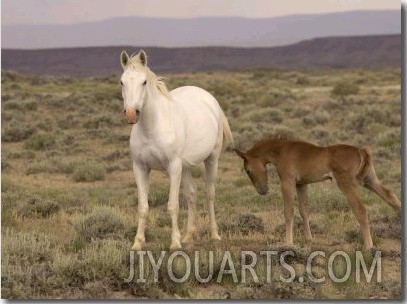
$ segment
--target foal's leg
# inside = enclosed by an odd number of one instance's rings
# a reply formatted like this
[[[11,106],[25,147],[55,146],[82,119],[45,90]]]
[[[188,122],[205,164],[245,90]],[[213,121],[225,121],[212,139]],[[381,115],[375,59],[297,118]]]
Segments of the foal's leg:
[[[304,232],[305,239],[308,241],[312,240],[312,236],[309,224],[308,209],[307,187],[307,186],[308,185],[296,185],[296,187],[299,203],[299,208],[300,214],[303,220]]]
[[[193,242],[196,236],[197,232],[195,220],[196,212],[196,198],[197,200],[196,191],[196,186],[191,175],[191,170],[184,168],[182,171],[182,181],[183,191],[184,195],[187,200],[188,204],[188,216],[187,231],[186,235],[181,242],[188,243]]]
[[[221,240],[221,238],[218,233],[218,227],[216,222],[214,206],[215,188],[214,183],[216,179],[217,175],[218,167],[218,160],[219,154],[212,154],[205,160],[206,178],[206,197],[210,218],[210,231],[212,239]]]
[[[168,172],[170,179],[170,188],[168,206],[168,210],[170,214],[172,223],[172,227],[171,242],[170,249],[178,249],[182,248],[180,241],[181,241],[181,235],[178,226],[179,202],[179,194],[182,172],[182,160],[176,160],[171,161],[168,168]]]
[[[371,167],[368,173],[363,180],[363,186],[368,189],[374,192],[387,202],[390,206],[400,214],[401,210],[401,203],[399,199],[386,187],[380,182],[376,175],[373,167]]]
[[[348,175],[341,176],[335,176],[336,181],[338,186],[343,193],[347,199],[354,213],[356,218],[360,225],[364,241],[364,249],[367,250],[372,249],[373,245],[369,227],[367,210],[365,206],[360,202],[357,192],[357,185],[353,177]]]
[[[294,200],[295,182],[290,179],[288,180],[281,180],[281,189],[283,197],[284,203],[284,213],[286,230],[286,234],[285,243],[288,244],[293,244],[293,230],[294,208]]]
[[[137,232],[136,234],[134,243],[131,249],[134,250],[140,250],[142,245],[145,243],[145,227],[146,219],[148,215],[149,207],[148,202],[149,182],[148,178],[149,176],[150,170],[140,165],[133,163],[133,171],[135,178],[137,186],[138,194],[138,215],[139,215]]]

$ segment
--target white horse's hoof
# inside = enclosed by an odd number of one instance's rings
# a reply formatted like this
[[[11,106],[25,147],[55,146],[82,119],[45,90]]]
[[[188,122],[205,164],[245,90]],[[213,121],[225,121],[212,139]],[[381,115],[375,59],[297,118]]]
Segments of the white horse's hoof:
[[[313,242],[313,237],[311,236],[306,236],[305,239],[307,242]]]
[[[177,242],[175,242],[171,243],[171,244],[169,248],[171,250],[183,249],[182,248],[182,247],[179,241]]]
[[[215,233],[217,234],[212,235],[211,238],[213,240],[221,240],[221,236],[220,238],[219,234]]]
[[[136,251],[137,251],[141,250],[142,244],[138,242],[135,242],[131,248],[131,250]]]

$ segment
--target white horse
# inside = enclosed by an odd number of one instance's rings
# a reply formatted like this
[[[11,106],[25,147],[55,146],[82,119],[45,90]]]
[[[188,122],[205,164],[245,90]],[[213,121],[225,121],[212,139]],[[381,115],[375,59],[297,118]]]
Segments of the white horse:
[[[186,235],[182,241],[186,243],[192,242],[196,236],[195,216],[196,212],[196,188],[191,175],[191,167],[204,161],[206,172],[206,196],[210,217],[210,228],[211,238],[220,240],[214,209],[214,201],[215,191],[214,182],[217,175],[219,157],[223,147],[234,143],[228,122],[217,101],[211,94],[201,88],[190,86],[180,87],[169,92],[164,84],[147,66],[147,56],[142,50],[137,54],[129,57],[124,50],[121,54],[121,63],[124,71],[121,77],[122,93],[124,101],[124,112],[127,122],[133,125],[130,139],[130,143],[134,174],[138,190],[138,227],[132,250],[140,250],[145,241],[145,226],[148,210],[149,174],[151,170],[167,171],[170,179],[170,186],[168,208],[172,222],[171,249],[181,248],[181,235],[178,226],[179,200],[179,192],[181,180],[188,204],[188,219]]]

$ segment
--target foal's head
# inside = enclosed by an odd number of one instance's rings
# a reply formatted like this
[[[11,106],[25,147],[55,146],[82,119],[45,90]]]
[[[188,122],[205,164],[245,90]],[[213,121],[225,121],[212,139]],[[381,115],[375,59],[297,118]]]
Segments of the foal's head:
[[[248,154],[237,149],[235,151],[244,161],[244,168],[246,172],[251,180],[258,193],[262,195],[266,195],[268,191],[267,178],[267,172],[266,167],[263,161],[259,158]]]
[[[147,59],[146,53],[142,50],[137,54],[133,54],[130,58],[125,51],[122,52],[120,57],[122,66],[124,71],[121,77],[122,93],[124,104],[124,114],[126,119],[129,124],[133,124],[137,123],[141,111],[147,95],[147,80],[148,76]]]

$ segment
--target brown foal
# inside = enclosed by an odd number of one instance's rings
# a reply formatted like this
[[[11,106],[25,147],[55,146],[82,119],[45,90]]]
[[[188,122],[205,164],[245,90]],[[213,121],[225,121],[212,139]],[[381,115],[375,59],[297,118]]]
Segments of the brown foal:
[[[338,187],[342,191],[350,205],[360,225],[364,241],[364,250],[372,249],[373,244],[369,228],[367,210],[358,197],[357,188],[360,185],[374,192],[382,198],[394,209],[400,213],[401,209],[400,200],[386,187],[381,183],[377,177],[374,169],[371,155],[367,149],[342,144],[322,147],[302,141],[291,140],[283,138],[270,138],[259,142],[246,152],[235,149],[236,153],[244,160],[244,167],[258,193],[264,196],[268,191],[266,165],[271,164],[276,168],[280,181],[284,204],[284,212],[286,231],[286,236],[285,240],[288,245],[293,243],[294,196],[296,190],[298,197],[300,214],[303,220],[305,237],[307,241],[312,239],[308,216],[307,184],[319,182],[329,179],[335,179]]]

